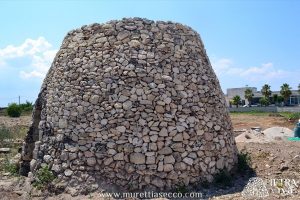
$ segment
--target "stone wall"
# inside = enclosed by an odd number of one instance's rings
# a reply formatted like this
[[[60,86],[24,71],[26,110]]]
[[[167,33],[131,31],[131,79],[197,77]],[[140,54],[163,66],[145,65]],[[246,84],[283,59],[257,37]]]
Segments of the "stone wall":
[[[41,165],[49,165],[61,181],[82,182],[88,184],[98,180],[127,189],[147,188],[152,189],[169,189],[180,184],[188,184],[206,180],[211,181],[216,173],[225,168],[230,170],[236,162],[236,148],[232,132],[232,126],[218,80],[212,68],[199,35],[190,28],[178,23],[165,22],[136,18],[111,21],[105,24],[92,24],[69,32],[63,42],[44,81],[38,101],[42,101],[34,116],[40,115],[39,119],[34,118],[34,124],[38,123],[39,139],[25,141],[23,149],[23,164],[30,163],[30,170],[33,174]],[[31,131],[28,138],[37,138],[37,132]]]

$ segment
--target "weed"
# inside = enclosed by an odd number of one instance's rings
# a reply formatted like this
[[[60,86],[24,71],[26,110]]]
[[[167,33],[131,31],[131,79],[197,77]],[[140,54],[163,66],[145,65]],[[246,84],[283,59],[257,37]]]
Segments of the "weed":
[[[261,151],[260,153],[259,151],[258,158],[266,159],[264,158],[266,158],[271,155],[270,154],[269,152],[265,152]]]
[[[232,186],[233,182],[233,181],[232,177],[228,171],[229,170],[224,169],[219,172],[219,173],[215,175],[214,179],[214,183],[216,186],[225,187]]]
[[[11,132],[5,127],[0,126],[0,145],[3,146],[4,146],[5,142],[11,140],[12,138]]]
[[[202,183],[201,181],[201,186],[206,189],[209,188],[210,185],[208,181],[203,181]]]
[[[179,193],[184,194],[188,192],[188,191],[187,187],[183,184],[179,185],[176,189],[176,192]]]
[[[47,188],[51,182],[55,179],[55,177],[51,170],[50,170],[48,166],[44,166],[40,168],[36,174],[36,176],[35,180],[33,184],[33,186],[40,190]]]
[[[4,126],[0,125],[0,146],[3,147],[13,147],[13,140],[19,139],[23,139],[26,135],[28,131],[28,127],[22,126],[16,126],[8,128]]]
[[[295,121],[299,119],[300,119],[300,113],[299,112],[297,113],[283,112],[279,114],[288,120]]]
[[[284,188],[284,182],[280,181],[276,181],[276,187],[281,189]]]
[[[129,191],[135,190],[134,189],[134,184],[131,180],[128,184],[128,187]]]
[[[17,164],[13,163],[11,163],[7,157],[6,157],[0,168],[6,172],[10,173],[10,175],[15,176],[19,176],[19,168]]]
[[[33,108],[33,106],[32,102],[26,101],[26,103],[20,104],[19,107],[21,108],[22,112],[32,112]]]
[[[244,171],[249,169],[250,168],[249,166],[251,163],[251,159],[250,155],[246,152],[247,153],[241,152],[238,155],[238,171],[240,172],[244,172]]]

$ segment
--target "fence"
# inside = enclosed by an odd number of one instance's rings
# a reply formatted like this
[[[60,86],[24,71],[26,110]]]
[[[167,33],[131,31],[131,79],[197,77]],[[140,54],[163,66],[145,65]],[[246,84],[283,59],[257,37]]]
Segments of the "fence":
[[[267,107],[237,107],[239,108],[233,107],[229,108],[229,111],[232,112],[253,112],[251,111],[258,112],[300,112],[300,106],[288,107],[282,107],[271,106]]]

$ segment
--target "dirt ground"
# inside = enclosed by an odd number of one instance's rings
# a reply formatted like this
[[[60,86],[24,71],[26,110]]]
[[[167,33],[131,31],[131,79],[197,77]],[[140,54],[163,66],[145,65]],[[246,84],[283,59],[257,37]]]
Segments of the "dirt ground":
[[[286,199],[294,200],[299,199],[300,193],[300,141],[285,141],[281,140],[265,144],[255,143],[237,143],[238,152],[246,153],[250,158],[249,166],[246,171],[231,174],[232,182],[229,186],[223,187],[212,185],[208,187],[196,186],[192,190],[203,193],[203,199],[237,200],[248,199],[265,199],[269,200]],[[85,199],[102,199],[97,192],[85,196],[81,195],[73,197],[69,194],[64,193],[57,195],[50,195],[46,193],[34,190],[29,183],[28,178],[22,177],[11,177],[0,173],[0,199],[17,199],[21,200],[26,199],[62,199],[82,200]],[[234,130],[250,129],[252,127],[261,127],[263,130],[275,126],[281,126],[293,129],[295,124],[282,117],[276,115],[262,114],[241,114],[235,113],[231,114]],[[267,185],[268,195],[263,198],[243,196],[243,191],[252,176],[261,179]],[[13,119],[0,116],[0,123],[8,126],[21,125],[25,125],[29,126],[30,122],[30,116],[23,116],[19,119]],[[293,187],[290,192],[289,185],[285,182],[291,181]],[[278,180],[286,180],[280,185]],[[107,199],[114,199],[112,198],[104,198]]]
[[[259,113],[255,114],[243,113],[231,113],[230,116],[235,130],[249,129],[253,127],[261,127],[262,129],[263,130],[275,126],[286,127],[292,130],[293,130],[295,126],[295,122],[289,121],[285,118],[279,115],[267,113]]]
[[[27,116],[21,116],[18,118],[12,118],[5,116],[0,116],[0,125],[4,126],[8,128],[15,126],[25,126],[29,127],[31,122],[31,116],[29,115]]]

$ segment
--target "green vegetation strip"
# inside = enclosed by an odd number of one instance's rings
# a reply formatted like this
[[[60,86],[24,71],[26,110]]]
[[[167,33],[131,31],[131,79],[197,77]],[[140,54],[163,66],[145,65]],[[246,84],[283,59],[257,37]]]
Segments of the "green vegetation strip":
[[[9,104],[7,108],[3,109],[0,110],[0,116],[18,117],[22,116],[21,115],[25,116],[30,115],[33,109],[33,104],[31,102],[25,101],[27,102],[19,105],[15,103],[13,103]]]
[[[256,111],[252,110],[254,111],[244,112],[230,112],[231,115],[247,115],[264,116],[276,116],[283,117],[289,120],[296,120],[300,119],[300,114],[299,112],[295,113],[287,112],[277,112],[279,113],[270,112]]]
[[[243,114],[247,115],[262,116],[268,116],[273,115],[275,114],[276,116],[276,113],[270,112],[257,111],[253,110],[254,111],[242,112],[238,112],[234,111],[230,112],[230,114],[235,115],[245,115]]]

